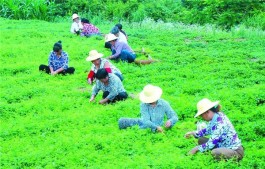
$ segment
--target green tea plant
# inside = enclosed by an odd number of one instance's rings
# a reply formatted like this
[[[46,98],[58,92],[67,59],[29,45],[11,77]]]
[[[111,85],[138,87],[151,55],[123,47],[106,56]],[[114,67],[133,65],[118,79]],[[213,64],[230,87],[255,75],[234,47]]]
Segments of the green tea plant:
[[[265,34],[262,30],[243,27],[229,31],[223,31],[211,25],[202,26],[179,23],[167,23],[148,18],[141,22],[121,22],[129,37],[129,43],[135,51],[144,48],[153,57],[161,62],[143,66],[119,62],[114,64],[122,71],[124,78],[123,84],[128,93],[138,94],[147,83],[159,86],[163,89],[163,98],[170,102],[171,106],[178,114],[179,120],[175,126],[163,134],[153,133],[149,130],[140,130],[137,126],[119,131],[117,122],[120,117],[139,117],[139,99],[129,98],[118,103],[104,106],[98,104],[102,93],[97,97],[96,102],[88,103],[92,86],[87,84],[86,79],[91,63],[84,61],[90,50],[95,49],[103,53],[105,58],[110,55],[110,51],[104,48],[104,37],[84,38],[70,34],[71,21],[64,20],[54,23],[36,20],[12,20],[0,18],[0,92],[0,168],[178,168],[182,169],[191,168],[264,168],[264,127],[265,94],[265,59],[264,52]],[[196,129],[194,116],[196,111],[196,103],[204,97],[221,101],[222,109],[232,122],[241,140],[245,150],[245,156],[241,162],[227,161],[216,162],[209,152],[199,153],[194,156],[186,155],[189,150],[197,144],[197,139],[185,139],[184,134],[188,131]],[[63,49],[69,54],[69,66],[76,67],[75,75],[60,76],[51,76],[38,71],[38,65],[47,64],[48,56],[54,43],[62,40]],[[116,22],[107,21],[96,24],[102,33],[107,33]],[[146,57],[141,54],[137,57]]]

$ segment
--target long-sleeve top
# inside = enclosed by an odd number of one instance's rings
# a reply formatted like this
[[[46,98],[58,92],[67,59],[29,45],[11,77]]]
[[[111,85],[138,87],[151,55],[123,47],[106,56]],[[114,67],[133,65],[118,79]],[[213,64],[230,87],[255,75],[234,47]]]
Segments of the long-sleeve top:
[[[52,51],[50,54],[48,61],[48,66],[53,68],[54,71],[59,70],[57,69],[63,68],[65,71],[68,67],[68,54],[66,52],[62,51],[60,56],[58,57],[55,52]]]
[[[91,24],[85,23],[84,22],[82,33],[82,35],[87,36],[95,34],[98,34],[99,33],[99,29],[95,26]]]
[[[81,21],[77,22],[79,23],[73,22],[71,26],[70,32],[75,33],[77,33],[75,32],[83,29],[83,24],[82,26]]]
[[[111,56],[113,57],[111,58],[115,58],[119,57],[120,53],[121,55],[122,50],[125,50],[133,54],[134,54],[134,52],[129,45],[123,42],[117,40],[115,43],[115,45],[112,45],[111,49],[112,51],[114,50],[117,52]]]
[[[106,98],[110,99],[108,100],[113,100],[118,94],[122,92],[126,92],[120,79],[115,75],[111,73],[108,74],[109,80],[107,85],[106,85],[99,80],[97,80],[95,85],[93,87],[92,91],[92,95],[96,96],[99,91],[102,90],[103,92],[108,91],[109,93],[109,94]]]
[[[109,72],[107,73],[112,73],[116,74],[117,73],[121,75],[122,74],[119,69],[114,66],[109,60],[102,58],[101,57],[101,61],[100,64],[99,69],[104,68],[105,68],[105,64],[108,63],[109,63],[109,67],[110,65],[109,69],[105,69]],[[91,69],[89,73],[87,78],[91,78],[93,81],[94,76],[97,72],[98,69],[97,68],[94,64],[92,64]]]
[[[141,103],[140,109],[141,115],[141,120],[142,124],[140,124],[140,128],[151,128],[154,132],[158,126],[162,126],[163,124],[164,116],[166,115],[168,120],[170,120],[171,124],[171,126],[176,125],[174,124],[178,121],[178,117],[174,110],[173,110],[168,102],[162,99],[159,99],[155,107],[153,107],[149,104],[145,103]]]
[[[212,119],[208,124],[207,127],[195,133],[195,137],[202,137],[206,135],[210,135],[208,142],[199,146],[199,151],[203,152],[214,148],[218,148],[222,147],[232,149],[234,150],[241,146],[241,142],[233,126],[227,116],[221,112],[217,112],[219,113],[215,113]]]

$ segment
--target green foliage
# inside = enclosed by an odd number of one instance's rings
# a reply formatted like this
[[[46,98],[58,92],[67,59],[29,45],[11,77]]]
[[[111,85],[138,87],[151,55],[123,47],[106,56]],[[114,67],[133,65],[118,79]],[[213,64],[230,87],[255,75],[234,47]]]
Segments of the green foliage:
[[[43,0],[38,1],[30,0],[0,0],[0,16],[2,17],[14,19],[37,19],[53,21],[61,20],[66,17],[68,20],[73,13],[77,13],[84,17],[85,17],[98,23],[108,20],[117,22],[122,21],[137,22],[142,21],[147,18],[151,18],[156,21],[160,20],[170,22],[168,21],[174,22],[172,21],[182,22],[190,24],[215,24],[221,28],[230,29],[235,26],[242,23],[249,27],[253,27],[265,29],[265,21],[264,17],[265,9],[265,3],[258,0],[160,0],[159,2],[151,0],[69,0],[53,0],[49,1]]]
[[[188,10],[183,14],[188,14],[183,17],[184,21],[188,23],[197,23],[201,24],[210,23],[214,23],[225,28],[230,28],[235,25],[237,25],[243,21],[244,19],[249,18],[255,15],[264,14],[265,10],[265,6],[263,2],[258,0],[194,0],[182,0],[182,5]]]
[[[55,13],[53,12],[57,9],[55,9],[55,5],[53,1],[49,2],[50,1],[40,0],[37,1],[33,0],[0,0],[0,16],[3,17],[11,19],[35,19],[48,20],[52,20],[54,17]]]
[[[0,75],[0,125],[0,168],[181,168],[236,168],[264,168],[265,164],[264,151],[264,140],[265,63],[264,50],[265,36],[264,31],[240,27],[227,32],[208,25],[203,27],[194,25],[189,26],[179,23],[166,23],[148,18],[141,22],[121,23],[129,36],[129,43],[136,51],[144,47],[152,57],[161,61],[150,65],[141,66],[123,63],[114,63],[122,72],[125,78],[123,82],[128,93],[138,94],[146,84],[150,83],[162,87],[163,91],[162,97],[168,101],[179,116],[179,121],[174,127],[163,134],[153,133],[149,130],[141,130],[136,127],[119,131],[117,122],[120,117],[138,117],[140,100],[136,99],[131,99],[111,105],[103,106],[98,104],[102,93],[96,99],[95,103],[88,103],[92,87],[86,83],[87,71],[92,63],[84,61],[90,50],[96,49],[106,57],[110,55],[110,51],[104,48],[104,37],[82,38],[69,33],[71,21],[51,23],[43,21],[31,20],[18,21],[0,18]],[[196,145],[196,139],[187,139],[183,137],[186,132],[195,129],[194,117],[197,101],[204,97],[221,101],[222,109],[227,115],[235,127],[245,149],[245,156],[241,162],[225,161],[218,162],[214,161],[210,153],[199,153],[194,156],[186,156],[187,152]],[[60,76],[52,76],[38,72],[38,65],[47,63],[48,55],[54,43],[62,39],[63,49],[69,54],[70,60],[69,66],[73,66],[77,69],[74,75]],[[97,26],[103,33],[107,32],[115,23],[100,22]]]

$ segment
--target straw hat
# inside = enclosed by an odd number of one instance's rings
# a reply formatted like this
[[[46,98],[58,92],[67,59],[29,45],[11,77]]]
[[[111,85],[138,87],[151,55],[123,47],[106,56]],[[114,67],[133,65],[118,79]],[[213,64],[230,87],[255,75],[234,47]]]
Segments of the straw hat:
[[[72,16],[72,20],[73,20],[77,18],[79,18],[79,16],[77,14],[73,14]]]
[[[102,53],[98,53],[98,51],[96,50],[91,50],[89,53],[89,55],[86,59],[86,61],[92,61],[102,57],[104,55]]]
[[[197,103],[197,114],[194,116],[195,118],[206,112],[208,110],[219,104],[219,101],[217,101],[213,102],[206,98],[205,98],[201,100]]]
[[[110,41],[118,39],[118,37],[117,37],[113,34],[109,33],[111,34],[107,34],[105,38],[105,42],[110,42]]]
[[[162,94],[162,89],[160,87],[151,85],[152,84],[149,84],[145,86],[143,90],[139,95],[140,100],[144,103],[152,103],[158,100],[158,98],[159,100]]]

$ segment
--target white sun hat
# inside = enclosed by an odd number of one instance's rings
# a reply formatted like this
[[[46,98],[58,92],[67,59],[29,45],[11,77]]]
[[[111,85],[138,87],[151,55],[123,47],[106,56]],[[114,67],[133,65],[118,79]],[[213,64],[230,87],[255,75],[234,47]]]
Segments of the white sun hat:
[[[89,55],[86,59],[86,61],[92,61],[102,57],[103,55],[104,54],[100,53],[96,50],[91,50],[89,53]]]
[[[159,100],[162,94],[162,89],[160,87],[151,85],[152,84],[149,84],[145,86],[143,90],[139,95],[140,100],[144,103],[152,103],[158,100],[158,98]]]
[[[217,101],[213,102],[206,98],[205,98],[201,100],[197,103],[197,112],[195,116],[194,116],[195,118],[206,112],[208,110],[219,104],[219,101]]]
[[[75,12],[72,16],[72,20],[77,19],[75,18],[79,18],[79,17]]]
[[[113,34],[109,33],[111,34],[107,34],[105,37],[105,42],[110,42],[110,41],[118,39],[118,37]]]

